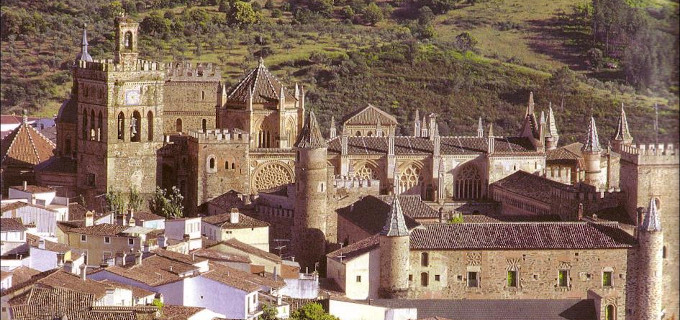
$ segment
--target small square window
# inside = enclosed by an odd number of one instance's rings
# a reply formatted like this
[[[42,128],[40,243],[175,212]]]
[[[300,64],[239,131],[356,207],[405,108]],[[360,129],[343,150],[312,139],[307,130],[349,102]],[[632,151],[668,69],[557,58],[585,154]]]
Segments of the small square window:
[[[86,242],[87,240],[87,236],[85,235],[81,235],[81,242]]]
[[[479,284],[478,279],[479,273],[477,272],[469,271],[468,274],[467,283],[468,287],[478,287]]]
[[[603,271],[603,286],[606,287],[610,287],[612,286],[612,282],[613,272],[609,271],[605,271],[604,273]]]
[[[108,244],[111,243],[110,238],[111,237],[106,236],[108,237],[104,237],[104,242]]]
[[[359,275],[360,276],[356,276],[356,282],[359,282],[357,283],[361,282],[361,276]]]
[[[128,240],[128,244],[130,245],[134,245],[134,238],[129,238]]]
[[[435,281],[440,281],[440,275],[435,275]]]
[[[457,275],[457,279],[458,281],[462,281],[463,279],[462,280],[462,275]]]
[[[413,281],[413,275],[411,274],[409,274],[408,279],[409,281]]]

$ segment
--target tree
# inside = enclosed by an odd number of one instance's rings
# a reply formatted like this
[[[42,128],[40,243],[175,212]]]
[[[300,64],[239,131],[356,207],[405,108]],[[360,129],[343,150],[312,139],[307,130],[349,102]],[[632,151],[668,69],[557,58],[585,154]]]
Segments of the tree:
[[[176,186],[173,186],[170,193],[166,194],[166,190],[157,187],[153,198],[149,200],[149,209],[155,214],[169,218],[179,218],[183,217],[184,208],[182,204],[183,198],[179,190]]]
[[[418,11],[418,23],[422,25],[427,25],[433,20],[435,16],[431,8],[427,6],[422,6]]]
[[[291,319],[296,320],[339,320],[338,318],[327,313],[323,310],[322,306],[318,303],[308,303],[303,306],[295,311],[291,315]]]
[[[382,10],[373,2],[372,3],[368,5],[364,11],[364,17],[367,22],[371,25],[375,25],[378,22],[382,21],[384,17],[383,14]]]
[[[677,48],[679,39],[662,31],[646,28],[641,30],[635,35],[634,39],[625,51],[623,62],[624,66],[624,71],[628,82],[640,89],[660,87],[667,86],[673,78],[673,71],[678,69],[677,51],[669,48]]]
[[[326,17],[330,17],[332,13],[333,9],[333,0],[310,0],[309,3],[309,9],[314,12],[318,13]]]
[[[355,13],[353,9],[349,6],[345,6],[342,10],[342,14],[345,19],[353,19],[355,15]]]
[[[590,48],[586,54],[588,62],[593,69],[598,70],[602,67],[603,59],[603,53],[600,49],[596,48]]]
[[[475,47],[478,42],[469,32],[463,32],[456,36],[455,45],[459,51],[465,52],[466,51],[474,51]]]
[[[575,90],[578,84],[578,80],[576,77],[576,73],[565,66],[553,73],[550,79],[550,84],[554,89],[560,93],[560,96],[563,100],[565,95],[570,93]]]
[[[148,16],[144,18],[140,24],[141,31],[145,33],[151,34],[153,36],[163,35],[170,31],[171,21],[162,16],[157,12],[153,12]]]
[[[272,0],[267,0],[265,3],[264,8],[270,10],[272,10],[274,8],[274,4]]]
[[[136,188],[132,187],[130,187],[128,197],[128,208],[138,211],[140,210],[143,202],[143,199]]]
[[[105,196],[107,206],[107,210],[115,212],[121,214],[126,211],[126,203],[124,198],[120,192],[114,191],[108,191]]]
[[[258,318],[258,320],[275,320],[277,319],[278,311],[276,307],[266,303],[262,303],[262,309],[263,313]]]
[[[231,26],[241,27],[249,25],[256,24],[259,20],[259,16],[254,10],[251,4],[241,1],[237,1],[229,11],[226,17],[227,23]]]

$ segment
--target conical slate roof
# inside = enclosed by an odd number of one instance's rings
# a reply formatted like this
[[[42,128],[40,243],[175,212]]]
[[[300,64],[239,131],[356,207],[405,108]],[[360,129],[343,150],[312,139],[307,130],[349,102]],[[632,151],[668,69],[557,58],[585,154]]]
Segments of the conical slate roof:
[[[54,155],[55,144],[39,132],[25,121],[21,125],[14,130],[1,141],[2,146],[1,161],[2,166],[12,165],[25,166],[35,166],[47,160]]]
[[[244,103],[248,103],[249,91],[252,90],[253,96],[253,103],[257,104],[274,103],[278,103],[281,90],[283,86],[268,70],[265,66],[263,59],[260,59],[258,66],[247,74],[235,87],[227,97],[227,102]],[[284,98],[288,101],[296,101],[297,99],[283,88],[284,94]]]
[[[409,235],[401,205],[400,206],[399,197],[395,194],[392,201],[391,208],[386,221],[385,225],[380,233],[380,235],[391,237],[403,236],[407,236]]]
[[[320,130],[319,125],[313,112],[311,111],[307,114],[304,125],[301,131],[295,144],[295,147],[308,149],[327,148],[328,144],[322,135]]]
[[[81,51],[76,57],[76,61],[80,61],[78,60],[92,62],[93,60],[91,56],[89,54],[87,50],[88,46],[87,35],[86,29],[83,30],[82,44]]]
[[[597,131],[594,118],[592,116],[589,124],[586,139],[583,146],[581,150],[585,152],[600,152],[601,148]]]
[[[627,121],[626,115],[624,110],[623,103],[621,106],[621,113],[619,118],[618,121],[617,127],[613,140],[626,141],[632,141],[633,138],[629,131],[629,127]]]
[[[656,206],[656,202],[654,198],[651,197],[649,207],[646,213],[642,223],[640,227],[642,230],[651,231],[662,231],[661,226],[659,214],[658,210]]]

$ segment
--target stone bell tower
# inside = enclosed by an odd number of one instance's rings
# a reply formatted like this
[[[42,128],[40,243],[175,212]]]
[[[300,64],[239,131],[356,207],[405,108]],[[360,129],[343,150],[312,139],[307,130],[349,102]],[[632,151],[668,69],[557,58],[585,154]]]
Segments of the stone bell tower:
[[[385,224],[379,235],[380,251],[380,271],[379,294],[380,298],[406,298],[408,291],[409,258],[410,238],[408,230],[399,200],[398,192],[394,192],[390,211]],[[398,174],[395,174],[395,181],[399,181]],[[395,189],[398,189],[398,182],[395,185]]]
[[[138,30],[139,24],[125,16],[120,16],[115,19],[115,39],[116,43],[115,50],[114,63],[119,63],[123,65],[130,66],[134,65],[138,58]]]

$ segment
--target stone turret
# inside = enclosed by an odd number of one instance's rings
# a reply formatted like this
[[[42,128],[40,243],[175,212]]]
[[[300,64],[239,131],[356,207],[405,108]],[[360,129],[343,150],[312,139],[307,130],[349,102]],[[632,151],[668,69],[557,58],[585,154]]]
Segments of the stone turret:
[[[548,111],[547,122],[546,124],[545,143],[546,150],[553,150],[557,148],[559,137],[557,130],[555,119],[552,108],[550,103]]]
[[[329,138],[332,139],[336,137],[337,136],[337,132],[335,119],[333,115],[331,118],[330,125],[329,134]]]
[[[629,129],[623,103],[621,105],[621,110],[616,129],[615,133],[611,140],[612,147],[614,151],[619,152],[622,146],[629,146],[633,143],[633,138],[629,131]]]
[[[383,298],[406,298],[408,289],[409,259],[410,237],[397,193],[394,193],[391,208],[385,224],[379,235],[380,249],[380,278],[379,295]],[[396,172],[394,181],[398,181]],[[398,183],[395,183],[395,189],[398,189]]]
[[[600,157],[601,148],[594,118],[591,117],[587,133],[586,139],[582,148],[582,151],[585,162],[585,183],[599,188],[601,184],[600,173],[601,173],[600,164]]]
[[[314,113],[310,111],[305,119],[305,123],[295,144],[296,152],[296,191],[293,241],[296,257],[304,271],[306,267],[313,271],[316,262],[320,262],[325,253],[326,230],[327,186],[327,143],[322,135]]]
[[[638,275],[637,279],[638,291],[636,295],[638,303],[637,314],[637,319],[661,319],[662,311],[663,283],[662,277],[663,261],[663,232],[661,228],[660,217],[660,213],[657,207],[656,199],[652,198],[642,223],[639,227],[639,258],[637,262],[638,266]]]
[[[138,56],[138,32],[139,24],[125,16],[120,16],[115,19],[115,39],[116,41],[114,57],[114,63],[119,63],[123,65],[126,70],[131,70],[137,62]]]

